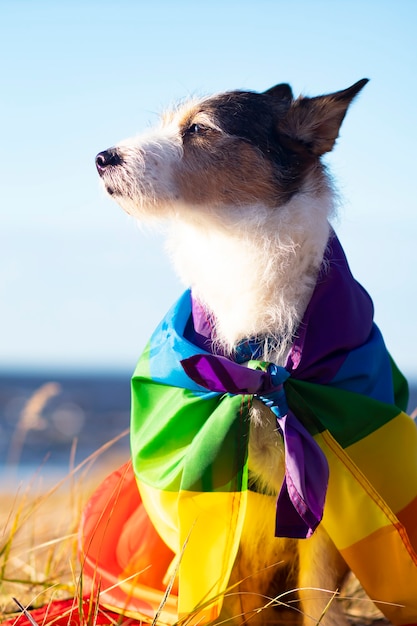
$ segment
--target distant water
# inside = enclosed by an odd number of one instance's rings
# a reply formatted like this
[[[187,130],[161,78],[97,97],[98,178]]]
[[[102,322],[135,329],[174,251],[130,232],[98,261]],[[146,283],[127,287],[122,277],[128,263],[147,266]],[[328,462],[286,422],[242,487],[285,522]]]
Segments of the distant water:
[[[130,374],[100,375],[15,375],[0,374],[0,480],[3,487],[21,479],[28,479],[39,474],[53,482],[67,474],[72,460],[72,465],[76,465],[128,428],[130,415]],[[129,440],[126,436],[112,446],[111,453],[120,458],[129,457]],[[71,452],[74,446],[75,454]]]
[[[27,478],[38,472],[56,480],[68,473],[73,441],[77,440],[74,463],[78,464],[102,446],[128,428],[130,407],[130,374],[108,375],[70,375],[64,376],[44,375],[15,375],[0,374],[0,482],[4,485],[14,479]],[[125,437],[112,447],[112,454],[121,458],[129,456],[129,437]],[[417,408],[417,384],[410,386],[409,412]]]

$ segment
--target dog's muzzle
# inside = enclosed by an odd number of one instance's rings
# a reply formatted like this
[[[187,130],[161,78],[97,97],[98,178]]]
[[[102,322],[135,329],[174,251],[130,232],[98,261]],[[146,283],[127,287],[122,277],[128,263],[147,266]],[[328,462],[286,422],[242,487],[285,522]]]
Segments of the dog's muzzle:
[[[108,169],[119,165],[122,163],[122,159],[116,148],[110,148],[110,149],[100,152],[96,157],[95,161],[97,170],[100,176],[103,176]]]

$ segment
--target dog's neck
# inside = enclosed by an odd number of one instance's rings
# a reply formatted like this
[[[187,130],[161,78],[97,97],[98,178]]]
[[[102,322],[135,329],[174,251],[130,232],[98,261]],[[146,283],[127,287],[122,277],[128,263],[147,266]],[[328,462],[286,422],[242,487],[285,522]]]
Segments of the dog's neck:
[[[241,340],[249,337],[265,340],[264,359],[283,364],[312,293],[329,236],[328,217],[332,210],[332,198],[329,192],[318,197],[300,193],[282,208],[262,210],[258,207],[239,208],[240,218],[235,225],[230,221],[225,227],[224,216],[199,211],[197,218],[184,219],[183,212],[173,228],[169,241],[169,248],[178,273],[187,286],[191,286],[194,296],[203,304],[214,323],[214,340],[224,352],[230,353]],[[242,219],[242,212],[247,213],[247,219]]]

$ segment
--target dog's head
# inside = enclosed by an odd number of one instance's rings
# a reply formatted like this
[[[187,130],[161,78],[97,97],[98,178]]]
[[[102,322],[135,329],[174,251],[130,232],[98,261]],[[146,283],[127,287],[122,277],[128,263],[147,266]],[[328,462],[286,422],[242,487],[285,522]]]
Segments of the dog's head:
[[[280,84],[262,93],[246,91],[233,91],[185,103],[162,118],[160,126],[146,134],[123,142],[96,155],[96,166],[107,191],[127,212],[136,216],[165,217],[180,206],[192,208],[205,207],[223,211],[254,205],[275,209],[285,204],[297,193],[307,188],[315,194],[327,184],[320,157],[333,148],[349,104],[368,81],[363,79],[346,89],[335,93],[311,98],[302,96],[294,100],[290,85]]]

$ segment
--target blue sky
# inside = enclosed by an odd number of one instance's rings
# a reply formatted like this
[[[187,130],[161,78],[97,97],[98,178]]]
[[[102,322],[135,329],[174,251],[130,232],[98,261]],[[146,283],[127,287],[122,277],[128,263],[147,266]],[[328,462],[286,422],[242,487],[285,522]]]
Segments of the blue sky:
[[[0,369],[7,370],[71,369],[132,370],[145,342],[166,309],[182,290],[163,252],[161,236],[143,232],[102,192],[94,166],[94,154],[123,138],[147,128],[164,108],[184,97],[237,88],[263,90],[279,82],[290,82],[296,94],[315,95],[344,88],[364,76],[371,79],[346,117],[338,144],[327,160],[337,184],[341,200],[336,229],[348,255],[353,272],[373,296],[377,321],[397,362],[406,373],[417,378],[417,283],[416,238],[417,230],[416,165],[417,126],[415,121],[417,61],[417,3],[413,0],[276,0],[191,2],[184,0],[143,2],[0,0],[1,126],[0,175],[1,196],[0,209]]]

